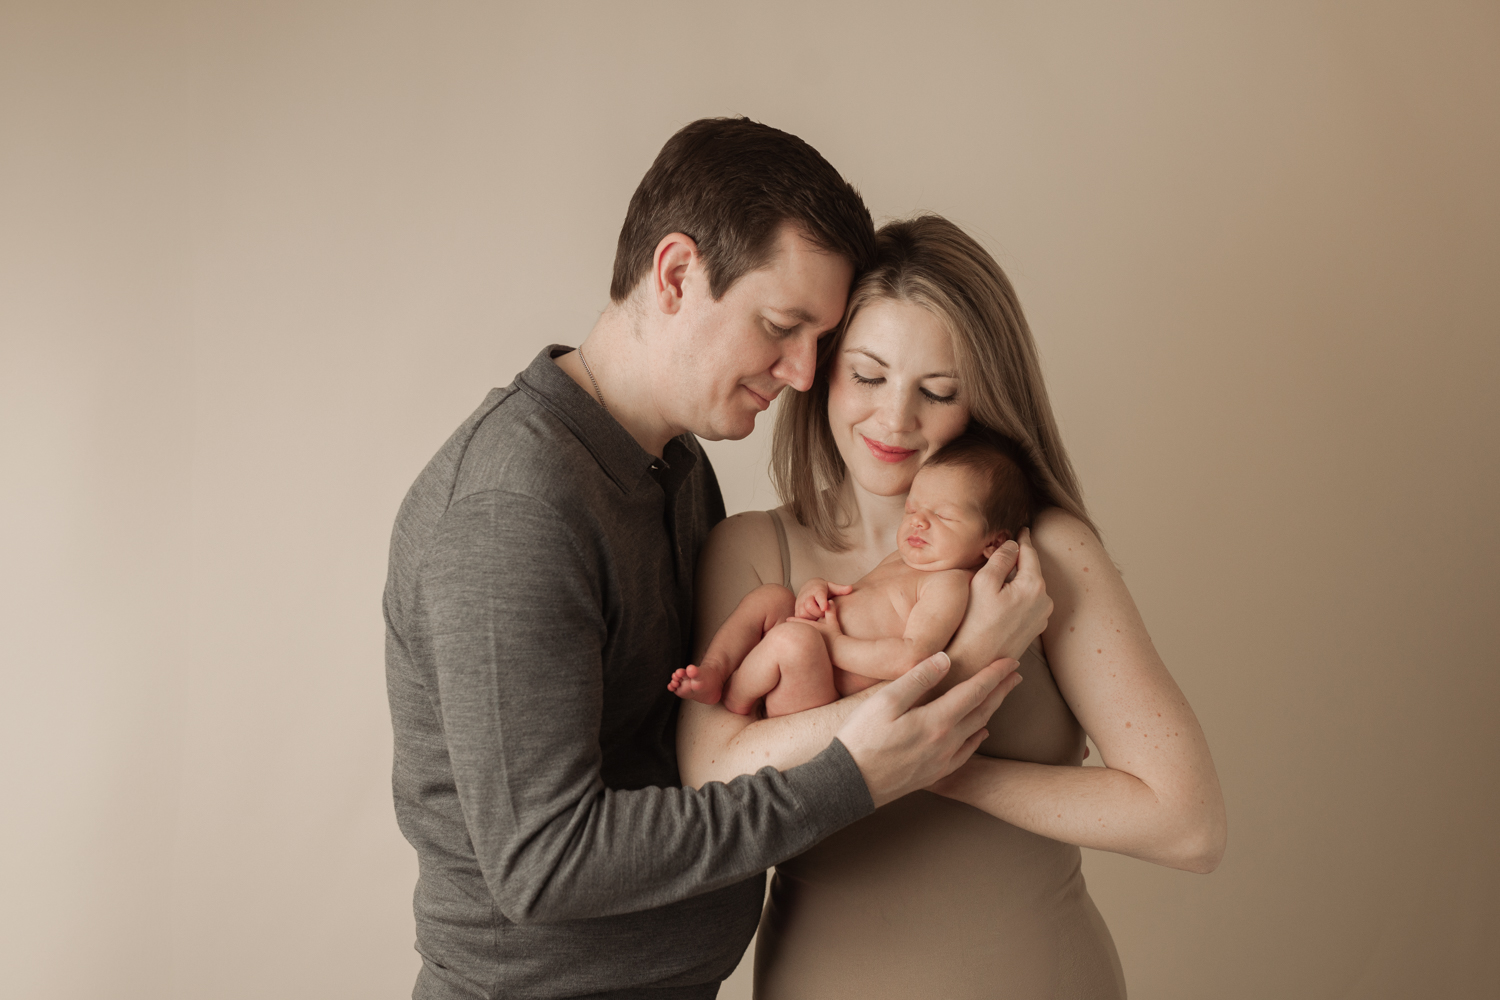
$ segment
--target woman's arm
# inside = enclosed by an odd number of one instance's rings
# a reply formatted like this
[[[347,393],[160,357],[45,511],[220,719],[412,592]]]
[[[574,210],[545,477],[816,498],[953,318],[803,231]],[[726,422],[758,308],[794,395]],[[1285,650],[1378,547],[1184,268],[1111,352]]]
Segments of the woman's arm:
[[[1073,844],[1122,853],[1172,867],[1199,872],[1213,871],[1223,854],[1227,830],[1222,794],[1201,726],[1156,651],[1124,582],[1096,537],[1079,519],[1053,508],[1038,517],[1034,539],[1054,609],[1042,638],[1054,677],[1063,696],[1100,751],[1105,767],[1054,766],[976,757],[931,789],[965,802],[1024,829]]]

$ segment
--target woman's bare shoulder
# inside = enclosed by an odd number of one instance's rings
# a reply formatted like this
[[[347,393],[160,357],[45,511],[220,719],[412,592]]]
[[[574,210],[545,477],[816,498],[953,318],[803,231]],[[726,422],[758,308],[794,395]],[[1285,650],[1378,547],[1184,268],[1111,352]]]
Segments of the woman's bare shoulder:
[[[746,511],[727,517],[712,529],[700,556],[700,562],[724,565],[740,564],[753,566],[759,577],[779,582],[781,578],[779,546],[770,513],[766,511]]]
[[[1107,558],[1102,543],[1085,522],[1060,507],[1048,507],[1035,517],[1031,530],[1032,543],[1042,558],[1063,565],[1085,565],[1090,557],[1096,559]]]

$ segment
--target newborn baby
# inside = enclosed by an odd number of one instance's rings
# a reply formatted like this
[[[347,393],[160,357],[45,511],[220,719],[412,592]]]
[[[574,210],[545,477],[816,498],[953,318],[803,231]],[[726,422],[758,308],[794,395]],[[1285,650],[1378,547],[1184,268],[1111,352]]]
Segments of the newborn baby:
[[[968,431],[932,455],[913,478],[898,536],[898,549],[850,587],[810,578],[795,597],[783,585],[765,584],[748,594],[716,633],[700,663],[675,671],[668,687],[679,696],[711,705],[721,700],[730,711],[749,715],[763,697],[768,718],[821,706],[883,679],[894,679],[930,655],[945,648],[966,613],[970,579],[986,558],[1030,520],[1035,504],[1032,484],[1006,445]]]

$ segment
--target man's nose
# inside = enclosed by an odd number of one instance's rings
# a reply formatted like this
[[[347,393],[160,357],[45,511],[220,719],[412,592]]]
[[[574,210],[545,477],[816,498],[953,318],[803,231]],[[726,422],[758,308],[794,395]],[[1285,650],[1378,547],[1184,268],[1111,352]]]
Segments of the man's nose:
[[[771,372],[772,376],[800,392],[806,392],[811,388],[815,372],[818,339],[815,332],[808,331],[785,341],[782,353]]]

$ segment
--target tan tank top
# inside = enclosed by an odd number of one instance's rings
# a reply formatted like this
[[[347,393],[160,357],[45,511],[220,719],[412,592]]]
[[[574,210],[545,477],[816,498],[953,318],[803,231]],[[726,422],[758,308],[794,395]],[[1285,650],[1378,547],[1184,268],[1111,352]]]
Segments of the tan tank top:
[[[1123,1000],[1126,994],[1122,970],[1110,934],[1084,886],[1079,848],[1024,831],[967,805],[919,791],[886,806],[777,867],[757,937],[754,996],[759,1000],[911,1000],[988,1000]],[[1058,690],[1038,640],[1021,658],[1023,681],[989,723],[993,734],[981,750],[989,755],[1049,764],[1082,765],[1085,735]],[[772,510],[787,586],[792,576],[785,527]]]

